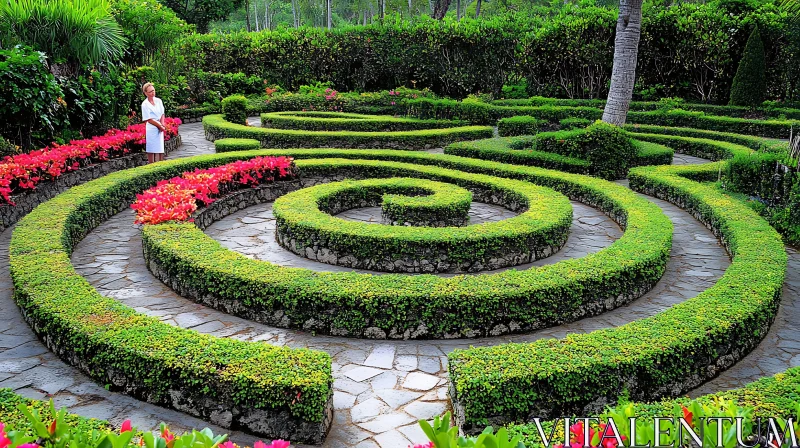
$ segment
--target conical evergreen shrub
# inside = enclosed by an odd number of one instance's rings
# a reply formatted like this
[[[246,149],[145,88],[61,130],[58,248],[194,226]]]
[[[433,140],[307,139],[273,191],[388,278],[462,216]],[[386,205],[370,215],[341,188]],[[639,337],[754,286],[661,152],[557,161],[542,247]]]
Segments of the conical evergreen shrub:
[[[764,46],[760,34],[758,27],[756,26],[749,37],[741,60],[734,78],[731,90],[729,104],[739,106],[758,106],[764,101],[766,93],[766,70]]]

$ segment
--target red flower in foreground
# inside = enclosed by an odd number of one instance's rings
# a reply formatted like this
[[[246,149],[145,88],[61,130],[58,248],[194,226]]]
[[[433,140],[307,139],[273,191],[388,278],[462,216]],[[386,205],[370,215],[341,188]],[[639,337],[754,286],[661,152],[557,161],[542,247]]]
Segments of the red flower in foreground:
[[[0,448],[6,448],[11,445],[11,441],[7,436],[7,435],[5,431],[5,425],[2,423],[0,423]]]
[[[120,432],[121,434],[127,432],[129,432],[133,430],[132,425],[130,420],[125,420],[122,425],[121,428]]]

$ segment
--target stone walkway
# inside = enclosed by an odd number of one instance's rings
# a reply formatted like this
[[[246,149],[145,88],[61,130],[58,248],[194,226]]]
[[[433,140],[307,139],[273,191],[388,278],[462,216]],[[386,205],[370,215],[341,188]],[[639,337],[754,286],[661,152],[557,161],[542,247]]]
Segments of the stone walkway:
[[[142,260],[140,232],[132,225],[133,213],[125,210],[90,233],[72,255],[77,269],[101,292],[172,324],[223,337],[326,350],[333,356],[335,420],[324,447],[403,447],[426,440],[416,424],[416,419],[432,417],[446,410],[446,354],[455,348],[534,340],[615,326],[651,315],[691,297],[714,284],[730,262],[712,234],[688,214],[666,202],[648,198],[664,209],[675,225],[674,244],[666,274],[651,292],[633,303],[600,316],[530,334],[472,340],[426,341],[377,341],[313,336],[299,332],[268,327],[227,315],[178,296],[147,272]],[[227,432],[190,417],[105,390],[47,351],[24,322],[11,298],[7,251],[11,233],[7,230],[0,237],[0,387],[11,387],[24,395],[40,399],[52,395],[59,406],[65,405],[78,414],[106,418],[117,424],[128,417],[141,428],[156,428],[159,421],[165,421],[178,431],[191,427],[211,426],[216,432]],[[767,340],[751,355],[705,387],[715,389],[740,386],[758,376],[777,373],[798,364],[799,344],[789,317],[800,303],[800,254],[792,251],[783,305]],[[218,222],[207,231],[234,250],[251,247],[250,256],[266,256],[264,231],[269,229],[269,205],[253,207]],[[563,256],[579,256],[580,251],[595,251],[619,237],[619,229],[601,214],[586,206],[576,206],[572,235],[563,251],[541,262],[552,262]],[[169,157],[180,157],[210,152],[212,147],[203,137],[200,123],[181,126],[185,146]],[[253,437],[233,432],[233,440],[241,444],[252,443]],[[676,163],[697,163],[700,159],[676,157]],[[580,242],[583,237],[599,243],[592,249]],[[763,368],[757,372],[739,368],[749,364]],[[775,357],[777,346],[783,355]],[[250,246],[256,239],[260,246]]]

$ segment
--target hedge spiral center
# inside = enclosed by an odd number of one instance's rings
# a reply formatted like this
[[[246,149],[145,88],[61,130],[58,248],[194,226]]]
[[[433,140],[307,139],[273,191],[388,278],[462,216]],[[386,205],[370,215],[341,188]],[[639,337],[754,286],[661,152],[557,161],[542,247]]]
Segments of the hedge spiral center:
[[[555,253],[565,243],[572,220],[572,209],[567,198],[550,189],[523,182],[498,179],[487,176],[479,176],[472,180],[449,179],[469,189],[427,180],[402,178],[333,182],[293,192],[277,199],[273,207],[277,222],[277,237],[280,244],[294,253],[326,263],[355,268],[394,272],[474,272],[528,263]],[[425,197],[389,196],[384,208],[393,219],[407,216],[414,222],[441,224],[437,227],[386,226],[342,220],[331,215],[357,207],[377,205],[384,193],[421,192],[426,190],[439,193]],[[497,204],[522,213],[518,216],[507,220],[463,227],[442,227],[449,222],[465,222],[473,194],[481,202]]]

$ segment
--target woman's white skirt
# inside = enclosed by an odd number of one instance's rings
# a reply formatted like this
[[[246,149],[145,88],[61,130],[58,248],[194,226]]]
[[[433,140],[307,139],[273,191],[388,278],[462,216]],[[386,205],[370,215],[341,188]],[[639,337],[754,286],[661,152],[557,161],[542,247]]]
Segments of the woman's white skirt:
[[[147,122],[146,127],[146,153],[164,153],[164,133],[159,131],[157,127]]]

